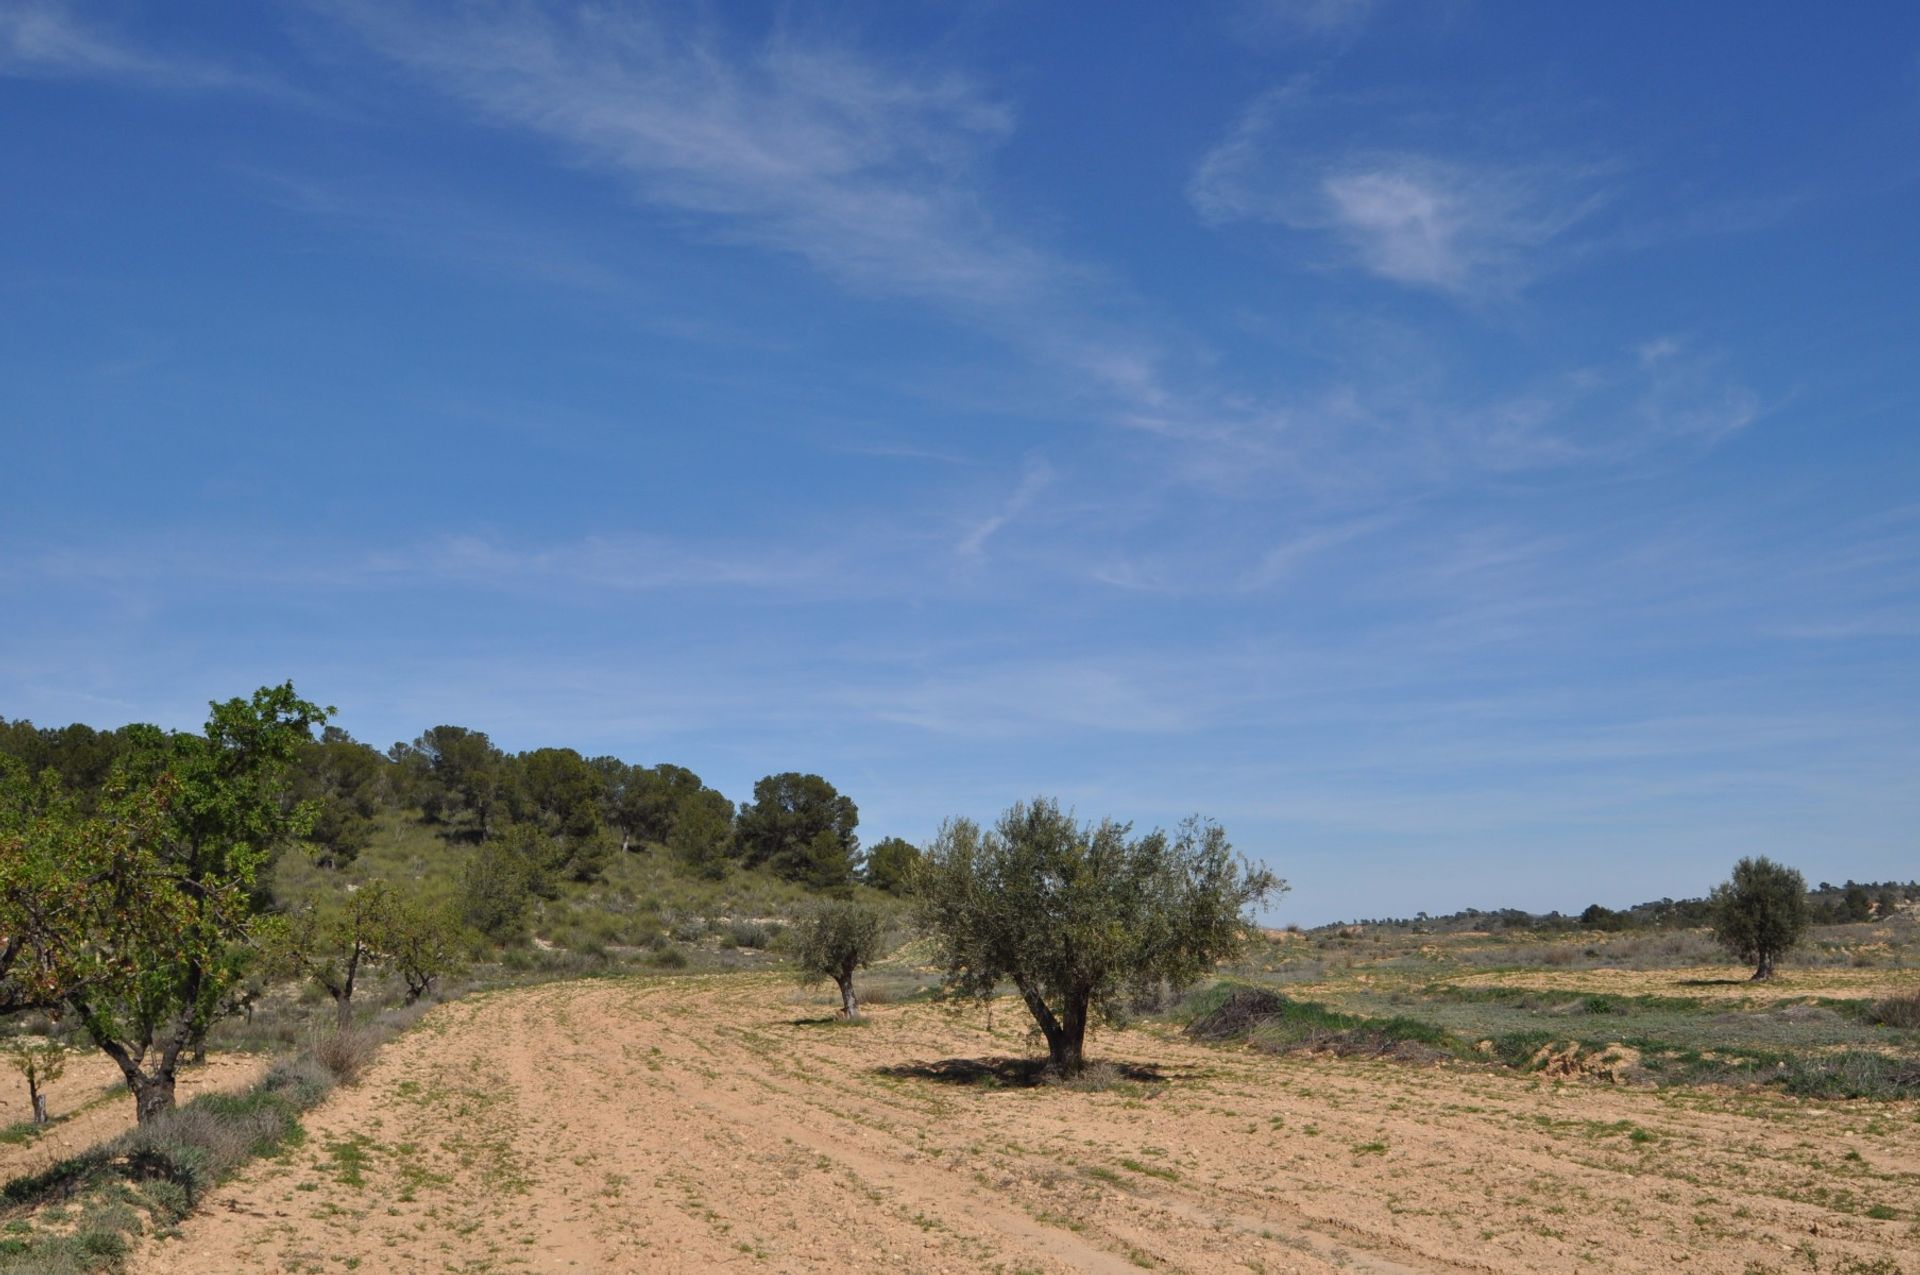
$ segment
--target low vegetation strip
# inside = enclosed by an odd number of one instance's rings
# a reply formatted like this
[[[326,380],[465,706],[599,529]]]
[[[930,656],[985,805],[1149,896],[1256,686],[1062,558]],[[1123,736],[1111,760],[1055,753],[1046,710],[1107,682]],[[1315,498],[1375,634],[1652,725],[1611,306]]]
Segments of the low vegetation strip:
[[[1470,1041],[1434,1023],[1406,1015],[1374,1018],[1338,1011],[1318,1002],[1296,999],[1262,986],[1222,982],[1194,996],[1185,1009],[1187,1036],[1207,1042],[1239,1042],[1268,1053],[1302,1051],[1427,1062],[1449,1059],[1566,1076],[1590,1075],[1617,1082],[1660,1084],[1768,1085],[1808,1098],[1897,1100],[1920,1097],[1920,1059],[1909,1054],[1861,1049],[1818,1051],[1741,1050],[1734,1053],[1698,1048],[1627,1032],[1613,1035],[1575,1034],[1541,1028],[1507,1032]],[[1635,1003],[1587,996],[1573,1002],[1587,1015],[1609,1016]],[[1517,989],[1471,989],[1472,994],[1503,1001],[1532,996]],[[1675,1009],[1674,998],[1647,997],[1640,1005],[1665,1012]],[[1532,1007],[1550,1012],[1567,1001],[1564,996]]]
[[[0,1193],[6,1225],[0,1240],[0,1272],[47,1275],[119,1269],[134,1239],[146,1233],[167,1233],[189,1214],[208,1191],[254,1159],[274,1155],[301,1140],[300,1115],[318,1104],[359,1062],[361,1050],[349,1042],[332,1042],[319,1053],[334,1064],[333,1070],[314,1055],[276,1064],[256,1086],[239,1093],[206,1093],[106,1143],[36,1173],[9,1181]]]

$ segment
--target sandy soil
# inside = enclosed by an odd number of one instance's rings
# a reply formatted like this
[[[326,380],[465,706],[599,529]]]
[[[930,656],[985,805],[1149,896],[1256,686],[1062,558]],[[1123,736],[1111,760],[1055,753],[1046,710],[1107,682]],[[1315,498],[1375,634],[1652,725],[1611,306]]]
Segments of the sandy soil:
[[[1028,1086],[979,1062],[1026,1054],[1026,1024],[1010,1002],[961,1015],[928,1005],[875,1007],[871,1024],[854,1029],[823,1020],[824,1002],[770,977],[575,982],[492,994],[441,1007],[383,1053],[364,1081],[311,1114],[305,1144],[218,1191],[176,1238],[145,1242],[132,1267],[145,1275],[238,1271],[510,1272],[835,1271],[1513,1271],[1824,1271],[1920,1248],[1920,1107],[1798,1103],[1773,1096],[1556,1084],[1490,1070],[1253,1054],[1190,1044],[1159,1028],[1100,1035],[1094,1054],[1158,1072],[1097,1093]]]
[[[49,1127],[28,1144],[0,1144],[0,1182],[33,1173],[134,1127],[134,1101],[126,1089],[118,1067],[104,1055],[88,1054],[71,1057],[61,1078],[48,1086]],[[206,1064],[187,1067],[180,1074],[176,1097],[183,1102],[203,1092],[243,1088],[263,1075],[267,1060],[253,1055],[212,1055]],[[24,1080],[9,1068],[0,1070],[0,1128],[30,1120],[31,1108]]]
[[[1460,975],[1445,980],[1463,986],[1507,986],[1543,990],[1623,995],[1671,995],[1701,1000],[1722,999],[1764,1002],[1797,1000],[1806,998],[1875,999],[1920,991],[1920,970],[1891,968],[1815,967],[1782,967],[1772,979],[1756,982],[1723,965],[1649,970],[1598,969],[1524,969]]]

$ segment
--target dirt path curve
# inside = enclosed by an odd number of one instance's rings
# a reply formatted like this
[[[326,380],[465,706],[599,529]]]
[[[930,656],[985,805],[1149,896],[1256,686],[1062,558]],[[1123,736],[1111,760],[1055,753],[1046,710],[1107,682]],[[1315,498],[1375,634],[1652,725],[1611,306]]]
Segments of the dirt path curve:
[[[1321,1059],[1283,1059],[1198,1047],[1156,1030],[1101,1035],[1097,1056],[1157,1068],[1161,1079],[1092,1093],[994,1083],[1004,1073],[963,1062],[1025,1053],[1024,1026],[1007,1008],[958,1016],[928,1005],[882,1007],[859,1029],[830,1024],[821,1003],[772,978],[731,976],[567,983],[480,996],[434,1010],[417,1030],[386,1049],[365,1080],[310,1116],[305,1144],[220,1190],[176,1238],[147,1242],[132,1266],[144,1275],[239,1271],[499,1272],[836,1271],[1357,1271],[1388,1275],[1475,1270],[1745,1271],[1752,1262],[1794,1271],[1911,1250],[1920,1195],[1920,1126],[1912,1109],[1823,1110],[1767,1098],[1548,1085],[1503,1074]]]

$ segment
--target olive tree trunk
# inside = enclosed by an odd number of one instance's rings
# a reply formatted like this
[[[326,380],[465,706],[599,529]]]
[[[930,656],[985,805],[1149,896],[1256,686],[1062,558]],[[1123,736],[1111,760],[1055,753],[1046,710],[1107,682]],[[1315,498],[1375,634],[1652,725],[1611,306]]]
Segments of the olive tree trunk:
[[[1085,1069],[1084,1042],[1089,1012],[1090,992],[1078,989],[1069,991],[1057,1015],[1036,989],[1023,985],[1020,989],[1023,998],[1040,1027],[1048,1045],[1050,1066],[1062,1076],[1076,1077]]]
[[[855,1022],[860,1020],[860,1012],[851,969],[835,974],[835,980],[841,994],[843,1003],[842,1012],[847,1021]]]

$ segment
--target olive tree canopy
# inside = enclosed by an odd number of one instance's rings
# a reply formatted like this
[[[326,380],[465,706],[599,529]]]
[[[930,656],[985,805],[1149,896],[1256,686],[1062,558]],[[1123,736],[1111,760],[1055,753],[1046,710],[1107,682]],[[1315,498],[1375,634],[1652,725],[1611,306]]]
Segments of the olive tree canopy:
[[[1740,859],[1729,880],[1716,887],[1709,898],[1714,938],[1735,956],[1756,964],[1755,981],[1772,977],[1776,960],[1798,941],[1809,922],[1805,882],[1800,872],[1763,857]]]
[[[987,830],[962,817],[945,823],[914,874],[921,921],[939,943],[948,991],[988,998],[1001,982],[1014,985],[1047,1040],[1052,1065],[1068,1076],[1083,1070],[1084,1036],[1091,1016],[1111,1017],[1129,994],[1193,983],[1243,946],[1249,907],[1287,888],[1278,878],[1235,855],[1221,826],[1195,816],[1170,835],[1159,829],[1135,838],[1131,825],[1110,820],[1082,825],[1049,798],[1013,805]]]
[[[819,905],[799,923],[794,933],[793,955],[804,979],[831,978],[841,992],[844,1016],[850,1021],[859,1021],[860,1013],[852,978],[857,970],[871,964],[881,953],[885,919],[876,909],[857,901],[835,900]]]

